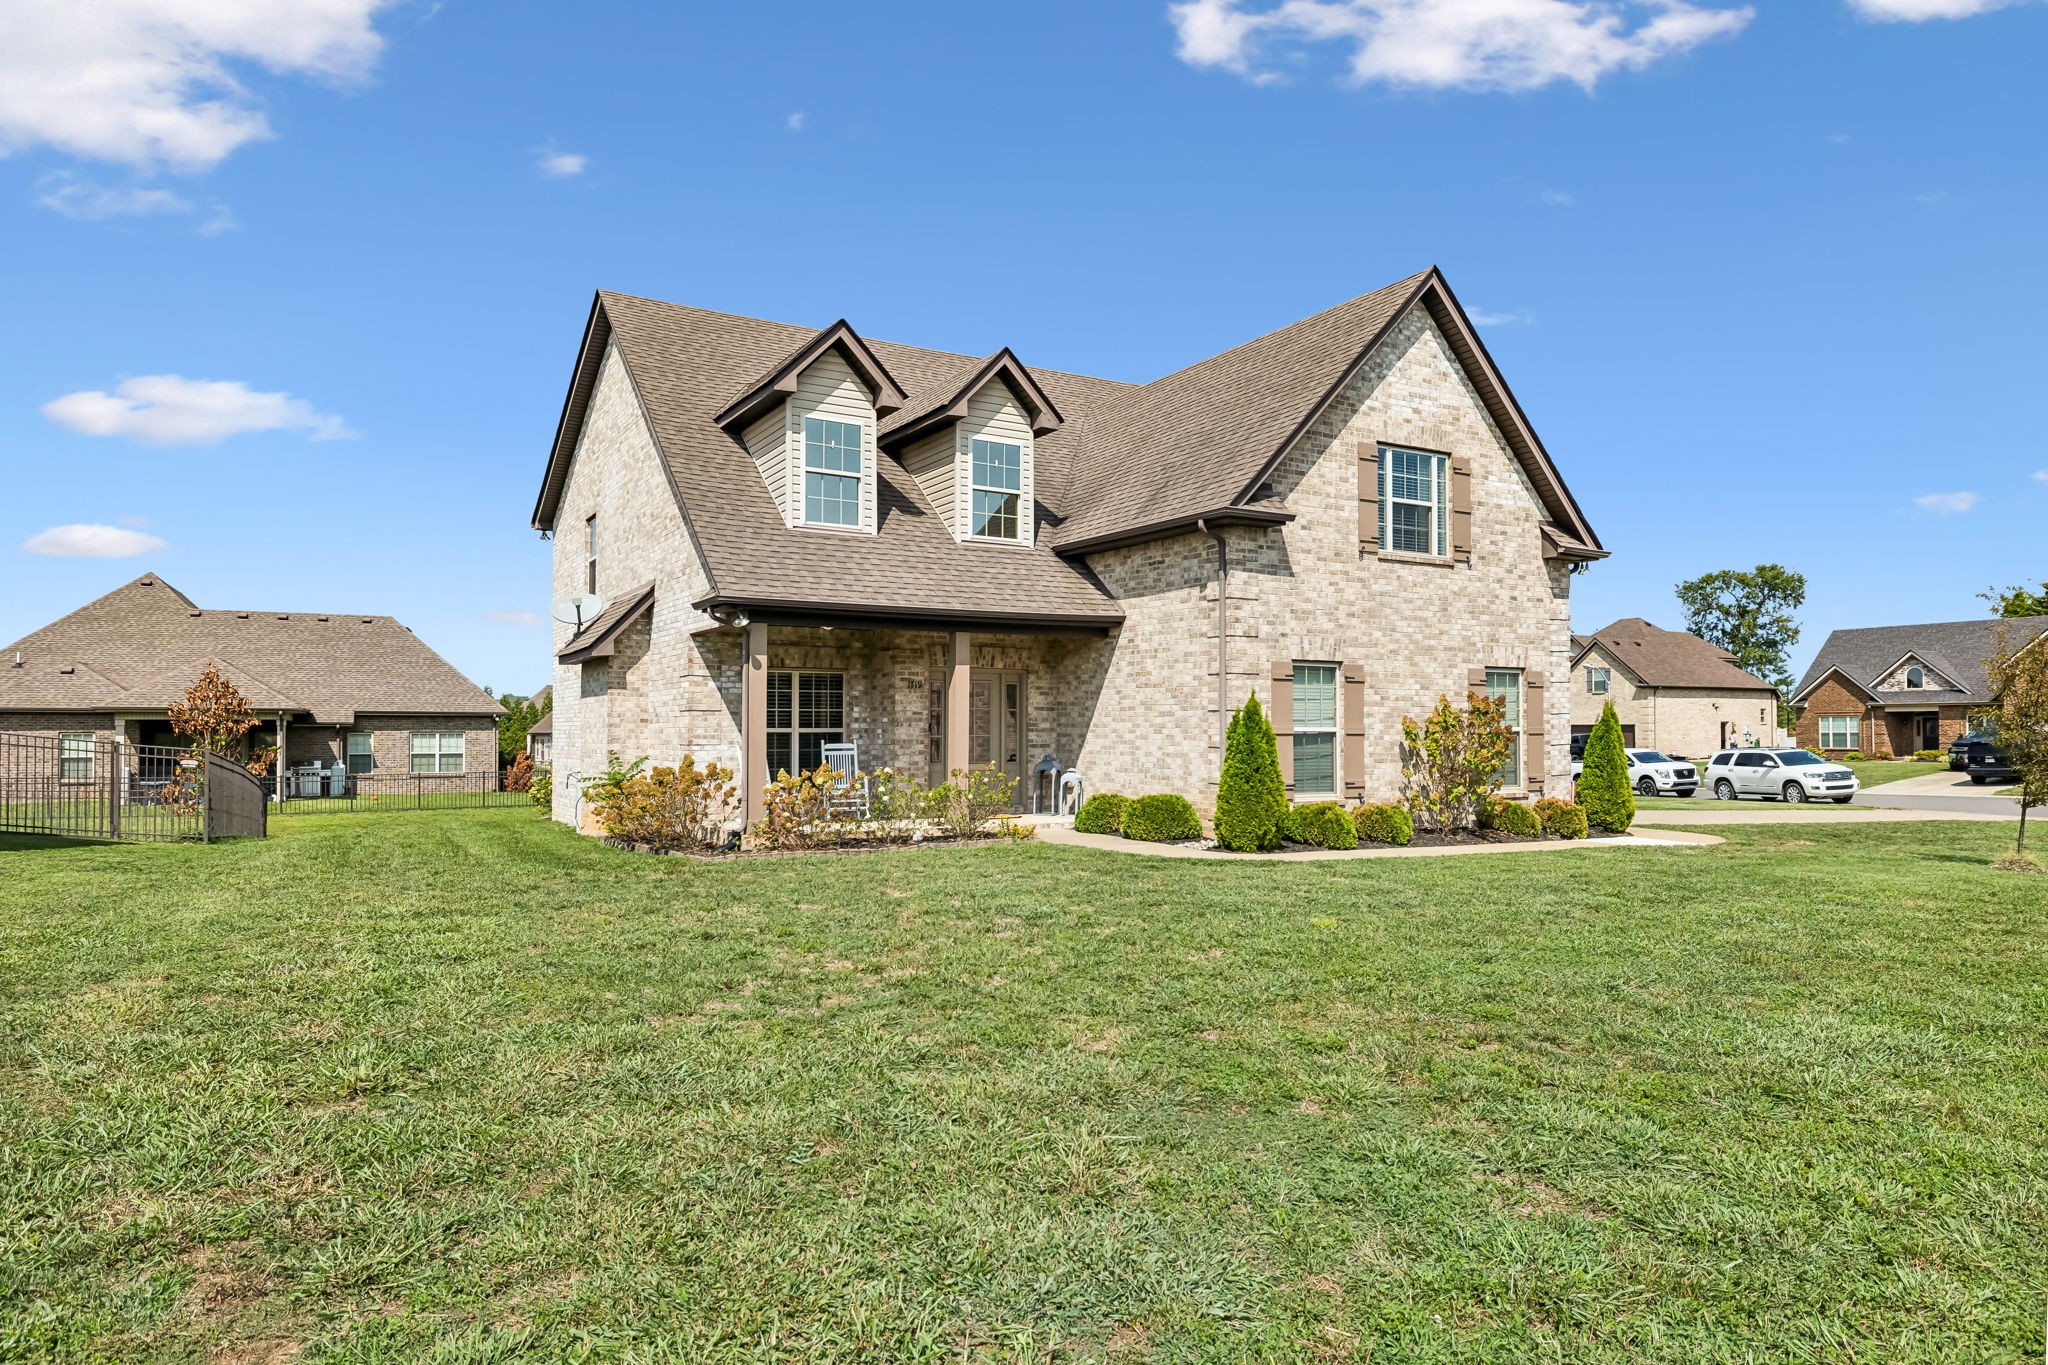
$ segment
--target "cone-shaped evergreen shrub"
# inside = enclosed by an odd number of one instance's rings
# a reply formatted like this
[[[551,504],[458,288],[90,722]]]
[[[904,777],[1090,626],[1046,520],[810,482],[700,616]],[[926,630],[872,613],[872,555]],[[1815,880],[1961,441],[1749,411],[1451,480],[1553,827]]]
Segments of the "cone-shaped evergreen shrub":
[[[1122,830],[1125,837],[1135,840],[1160,842],[1193,840],[1201,837],[1200,821],[1192,805],[1183,797],[1172,794],[1156,794],[1138,798],[1129,802],[1124,811]]]
[[[1124,814],[1130,798],[1113,793],[1098,793],[1087,797],[1075,817],[1074,829],[1078,832],[1114,835],[1120,833]]]
[[[1629,828],[1635,815],[1635,798],[1629,780],[1620,723],[1611,701],[1603,706],[1602,714],[1586,743],[1582,771],[1576,786],[1576,802],[1584,812],[1590,825],[1619,833]]]
[[[1275,736],[1255,694],[1237,711],[1229,727],[1215,813],[1216,836],[1220,846],[1235,851],[1271,851],[1279,846],[1281,820],[1289,806],[1280,772]]]

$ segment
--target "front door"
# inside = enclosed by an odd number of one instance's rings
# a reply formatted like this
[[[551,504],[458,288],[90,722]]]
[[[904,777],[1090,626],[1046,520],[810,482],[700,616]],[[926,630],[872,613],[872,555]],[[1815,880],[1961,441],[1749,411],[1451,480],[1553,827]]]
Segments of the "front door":
[[[1025,796],[1026,712],[1026,675],[1021,671],[974,670],[970,671],[968,760],[971,767],[997,769],[1014,778],[1019,801]]]
[[[1930,713],[1919,717],[1919,735],[1918,748],[1924,750],[1939,749],[1939,714]]]

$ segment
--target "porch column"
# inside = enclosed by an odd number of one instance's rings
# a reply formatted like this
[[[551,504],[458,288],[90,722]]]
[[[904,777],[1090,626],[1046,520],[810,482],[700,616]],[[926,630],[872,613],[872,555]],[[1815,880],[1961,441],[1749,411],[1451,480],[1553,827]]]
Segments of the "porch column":
[[[954,632],[949,635],[943,725],[944,733],[945,777],[949,782],[952,773],[969,767],[969,725],[971,637],[967,632]]]
[[[742,628],[743,660],[741,727],[742,781],[746,825],[750,828],[765,816],[765,788],[770,776],[767,772],[767,702],[766,693],[768,629],[764,623],[750,622]]]
[[[286,798],[287,739],[287,715],[283,712],[279,712],[276,719],[277,741],[277,751],[273,761],[273,785],[277,800],[281,802]]]

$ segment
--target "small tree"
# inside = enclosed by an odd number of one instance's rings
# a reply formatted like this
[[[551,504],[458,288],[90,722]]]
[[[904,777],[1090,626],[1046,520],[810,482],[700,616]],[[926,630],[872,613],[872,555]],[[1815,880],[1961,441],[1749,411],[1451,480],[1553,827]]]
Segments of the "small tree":
[[[502,763],[511,763],[525,750],[528,733],[539,720],[551,710],[552,700],[551,695],[545,705],[538,705],[529,698],[508,692],[497,698],[504,713],[498,719],[498,745]]]
[[[248,701],[216,665],[209,664],[181,701],[172,703],[166,710],[173,731],[191,746],[231,757],[240,754],[246,736],[260,724]]]
[[[1996,632],[1993,656],[1984,661],[1995,704],[1982,714],[1993,720],[1997,732],[1996,747],[2019,776],[2020,820],[2016,856],[2024,864],[2026,857],[2024,844],[2028,807],[2048,803],[2048,646],[2041,643],[2043,636],[2017,641],[2010,628],[2002,627]]]
[[[1220,847],[1235,851],[1269,851],[1279,846],[1279,823],[1289,804],[1281,775],[1274,732],[1255,694],[1235,714],[1227,732],[1215,810],[1215,833]]]
[[[1502,785],[1502,778],[1513,749],[1513,735],[1505,723],[1506,699],[1471,693],[1466,707],[1454,707],[1447,696],[1441,696],[1434,710],[1420,723],[1405,715],[1402,720],[1404,797],[1418,827],[1441,831],[1476,827],[1480,814]]]
[[[2048,615],[2048,581],[2043,581],[2038,592],[2032,591],[2023,586],[2014,586],[2003,589],[1993,588],[1977,595],[1991,604],[1992,614],[2004,618],[2022,618],[2031,616]]]
[[[1576,784],[1576,798],[1590,825],[1601,827],[1617,833],[1624,831],[1632,824],[1635,812],[1635,796],[1630,785],[1622,732],[1613,704],[1610,700],[1603,706],[1602,715],[1586,741],[1582,772]]]

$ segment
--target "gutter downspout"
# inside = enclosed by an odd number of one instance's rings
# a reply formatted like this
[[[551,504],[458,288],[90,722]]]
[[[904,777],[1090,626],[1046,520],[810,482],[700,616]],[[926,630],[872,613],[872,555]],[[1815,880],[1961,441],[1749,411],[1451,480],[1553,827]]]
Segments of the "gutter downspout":
[[[1228,704],[1228,610],[1227,603],[1229,572],[1227,544],[1221,528],[1211,529],[1206,518],[1197,518],[1197,529],[1213,541],[1216,547],[1216,559],[1218,666],[1217,698],[1219,757],[1219,783],[1222,761],[1226,752],[1230,715]]]

